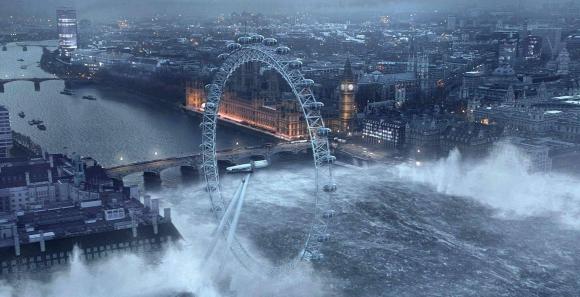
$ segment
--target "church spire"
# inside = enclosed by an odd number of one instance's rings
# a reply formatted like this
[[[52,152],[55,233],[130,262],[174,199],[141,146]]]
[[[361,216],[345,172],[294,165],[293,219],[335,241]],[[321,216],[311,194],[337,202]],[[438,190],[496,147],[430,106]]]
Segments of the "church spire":
[[[508,106],[514,106],[516,103],[516,98],[514,89],[513,85],[510,85],[506,93],[505,97],[505,101]]]

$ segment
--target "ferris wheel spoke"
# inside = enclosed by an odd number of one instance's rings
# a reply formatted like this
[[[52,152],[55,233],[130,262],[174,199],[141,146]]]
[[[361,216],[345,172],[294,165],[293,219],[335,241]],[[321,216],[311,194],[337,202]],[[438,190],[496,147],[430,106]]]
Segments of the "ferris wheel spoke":
[[[241,205],[243,202],[243,197],[245,194],[245,190],[250,174],[246,178],[242,180],[221,219],[218,225],[212,234],[212,241],[208,250],[204,258],[204,264],[209,260],[215,251],[222,232],[229,227],[228,237],[228,249],[235,233],[236,225],[230,223],[230,218],[235,207],[237,207],[233,223],[237,224],[237,219],[239,219],[239,211],[241,211]]]
[[[242,182],[243,183],[241,191],[239,194],[239,197],[237,202],[236,211],[233,218],[232,224],[231,224],[227,238],[227,247],[230,248],[232,243],[234,239],[235,233],[238,225],[239,219],[245,198],[246,190],[249,183],[249,181],[251,174],[247,174],[245,178]]]
[[[222,232],[226,224],[229,220],[232,211],[237,204],[240,197],[241,192],[245,182],[243,180],[240,184],[228,206],[218,226],[212,235],[216,236],[217,235]]]

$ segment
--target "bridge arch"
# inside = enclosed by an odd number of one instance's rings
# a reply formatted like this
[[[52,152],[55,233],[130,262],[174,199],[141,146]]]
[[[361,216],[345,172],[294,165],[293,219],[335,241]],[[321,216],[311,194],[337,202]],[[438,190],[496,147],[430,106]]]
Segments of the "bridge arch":
[[[313,81],[305,78],[301,72],[302,61],[288,57],[289,49],[285,47],[276,47],[276,41],[270,38],[265,39],[258,35],[248,37],[239,37],[239,42],[228,45],[231,53],[219,55],[225,60],[215,74],[213,82],[206,86],[207,98],[201,125],[202,131],[202,167],[211,204],[214,215],[218,221],[222,218],[227,204],[220,190],[219,175],[216,153],[216,128],[220,103],[226,83],[234,72],[244,64],[252,62],[259,62],[269,66],[281,75],[290,87],[302,109],[303,114],[307,124],[308,134],[314,162],[315,174],[314,212],[311,226],[300,254],[287,265],[292,266],[297,260],[316,260],[321,258],[320,245],[328,235],[328,224],[333,212],[330,207],[331,195],[322,195],[323,192],[333,192],[336,188],[332,175],[332,164],[335,159],[330,153],[328,137],[330,130],[325,127],[321,114],[322,103],[317,102],[311,88]],[[244,267],[252,269],[256,262],[237,239],[232,246],[232,252]],[[227,221],[226,229],[232,223]]]
[[[65,78],[53,77],[48,77],[46,78],[18,78],[0,79],[0,93],[4,93],[5,91],[5,85],[12,82],[25,81],[32,82],[34,87],[35,91],[40,91],[40,85],[42,82],[49,81],[54,81],[61,80],[65,81],[65,84],[70,81]]]

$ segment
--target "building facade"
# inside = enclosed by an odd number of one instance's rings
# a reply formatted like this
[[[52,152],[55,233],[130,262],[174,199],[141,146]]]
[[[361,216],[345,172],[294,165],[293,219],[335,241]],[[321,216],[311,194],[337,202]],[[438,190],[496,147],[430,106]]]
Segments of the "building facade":
[[[508,138],[508,143],[515,146],[518,150],[517,153],[523,154],[527,162],[526,161],[527,170],[530,172],[548,172],[552,170],[552,159],[550,155],[550,147],[539,143],[535,143],[532,139],[527,139],[515,137]]]
[[[84,260],[91,261],[128,251],[135,252],[144,252],[150,257],[181,237],[171,220],[171,212],[169,208],[163,209],[163,216],[160,215],[159,201],[148,196],[141,202],[138,187],[125,187],[121,184],[113,182],[95,160],[76,155],[71,158],[61,154],[50,155],[46,154],[41,158],[19,158],[5,159],[0,165],[0,234],[0,277],[5,278],[13,277],[18,278],[25,274],[50,271],[70,262],[75,254]]]
[[[205,96],[202,84],[198,82],[189,81],[186,83],[185,98],[185,106],[197,110],[201,110],[205,101]]]
[[[10,125],[9,112],[4,106],[0,106],[0,158],[5,158],[9,156],[9,153],[13,143],[12,137],[12,133]]]
[[[367,118],[363,120],[362,126],[362,137],[365,143],[380,145],[392,149],[399,149],[403,147],[405,139],[405,133],[406,127],[404,122],[399,120],[391,120],[383,118]]]
[[[304,118],[302,108],[296,99],[290,94],[283,99],[275,100],[275,103],[266,105],[264,97],[260,97],[249,100],[239,98],[229,91],[224,94],[220,104],[219,113],[220,117],[239,123],[246,126],[254,127],[273,134],[281,138],[289,140],[302,139],[307,137],[307,125]]]
[[[499,127],[494,127],[476,123],[459,123],[449,127],[441,136],[441,149],[443,153],[454,149],[458,149],[462,156],[474,158],[478,158],[485,157],[491,150],[494,144],[499,138],[501,134],[501,131]]]
[[[77,49],[78,45],[77,43],[78,38],[76,9],[75,11],[73,8],[64,7],[57,9],[57,20],[58,36],[59,40],[58,44],[61,55],[69,57],[72,52]]]
[[[241,66],[232,76],[222,95],[218,114],[221,119],[269,133],[278,138],[289,140],[303,139],[308,137],[307,126],[302,108],[295,96],[279,74],[272,70],[257,63],[248,63]],[[185,93],[185,108],[202,113],[206,99],[206,93],[199,82],[187,82]]]

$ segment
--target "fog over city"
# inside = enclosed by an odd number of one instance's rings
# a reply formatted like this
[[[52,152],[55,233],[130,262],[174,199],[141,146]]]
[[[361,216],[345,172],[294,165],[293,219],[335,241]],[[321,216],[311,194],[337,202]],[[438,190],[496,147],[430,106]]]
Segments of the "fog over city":
[[[352,296],[348,293],[341,294],[342,287],[348,287],[346,292],[360,292],[365,296],[417,296],[424,288],[431,288],[430,295],[447,295],[480,296],[477,287],[485,288],[486,292],[500,292],[508,287],[517,295],[529,292],[524,283],[533,282],[542,287],[557,282],[562,292],[572,293],[577,290],[574,263],[566,263],[564,254],[575,252],[580,241],[577,236],[565,237],[580,232],[580,192],[574,182],[577,177],[560,174],[528,174],[525,169],[526,160],[514,147],[502,145],[497,157],[482,159],[469,169],[458,152],[452,152],[449,157],[420,165],[411,164],[392,167],[376,166],[366,169],[338,169],[336,178],[344,188],[336,198],[336,205],[340,212],[333,230],[337,238],[336,255],[329,251],[329,256],[333,261],[314,268],[307,263],[285,273],[268,276],[268,262],[279,260],[277,250],[291,243],[276,234],[289,234],[294,239],[307,229],[307,221],[300,217],[310,212],[311,170],[308,166],[287,164],[279,168],[257,173],[243,218],[241,236],[264,266],[265,271],[245,272],[231,255],[223,254],[215,262],[202,266],[202,259],[214,228],[207,210],[209,206],[206,200],[200,199],[204,192],[202,186],[184,187],[163,191],[154,195],[176,210],[175,221],[185,240],[164,253],[158,263],[150,263],[147,259],[131,254],[120,255],[88,267],[79,257],[63,271],[51,276],[48,282],[22,280],[23,296],[39,297],[76,296],[96,297],[117,296],[170,296],[179,292],[194,292],[200,296],[229,296],[227,292],[236,292],[241,296]],[[406,260],[404,254],[419,256],[422,252],[417,247],[404,247],[405,238],[397,238],[409,232],[417,243],[434,240],[430,263],[422,263],[420,268],[428,277],[418,277],[415,264]],[[436,274],[439,265],[456,265],[453,274],[472,274],[470,265],[477,267],[479,276],[467,282],[458,279],[454,285],[434,288],[433,284],[446,281],[446,276]],[[553,273],[543,276],[523,275],[513,268],[517,265],[541,265]],[[416,277],[411,289],[406,282],[389,283],[389,292],[382,291],[385,280],[372,280],[381,275],[403,280]],[[224,190],[229,196],[235,189],[239,179],[230,177],[224,181]],[[8,296],[14,288],[4,283],[0,288],[1,296]],[[383,263],[383,254],[388,251],[402,254]],[[450,248],[457,259],[437,259],[447,253]],[[501,274],[502,282],[486,278],[487,274]],[[263,246],[265,237],[272,237],[274,245]],[[481,182],[493,182],[493,187],[483,187]],[[460,220],[464,225],[457,229],[452,225]],[[412,196],[398,197],[403,190]],[[494,250],[503,250],[507,255],[498,255]],[[349,274],[360,269],[366,273]],[[474,259],[459,259],[468,255]],[[384,237],[392,232],[400,234]]]
[[[48,0],[44,1],[30,0],[1,0],[2,9],[0,15],[49,15],[47,8],[62,6],[71,6],[76,8],[81,16],[96,19],[109,20],[124,17],[147,17],[152,15],[175,14],[200,17],[226,13],[246,11],[250,12],[284,14],[290,12],[307,12],[331,16],[334,14],[338,15],[355,16],[359,14],[386,12],[392,13],[401,12],[438,10],[443,11],[459,11],[467,7],[472,8],[477,7],[486,8],[498,5],[502,7],[515,7],[519,5],[518,1],[506,1],[492,0],[488,1],[462,0],[412,0],[408,1],[392,0],[296,0],[292,1],[278,0],[127,0],[123,1],[103,0]],[[542,3],[538,0],[527,0],[526,5]]]

